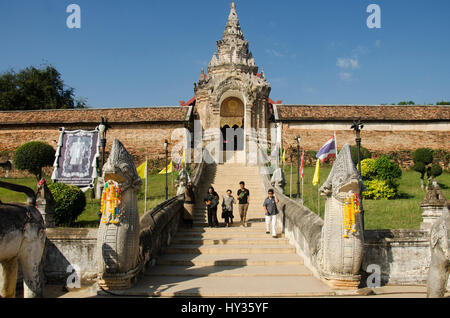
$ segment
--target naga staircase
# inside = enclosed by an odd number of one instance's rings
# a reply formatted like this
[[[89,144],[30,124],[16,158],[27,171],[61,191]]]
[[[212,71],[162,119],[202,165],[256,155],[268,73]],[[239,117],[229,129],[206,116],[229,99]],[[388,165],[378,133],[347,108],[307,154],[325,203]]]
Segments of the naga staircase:
[[[257,167],[250,167],[228,163],[224,165],[207,165],[204,181],[200,186],[196,202],[194,226],[190,229],[181,227],[164,254],[159,257],[155,266],[149,269],[134,287],[123,292],[133,296],[188,297],[307,297],[330,296],[334,295],[333,290],[314,276],[304,264],[302,258],[296,254],[295,249],[279,231],[277,239],[272,238],[271,234],[266,234],[262,204],[266,196],[263,189]],[[237,204],[234,209],[234,223],[232,227],[226,228],[221,217],[221,209],[220,204],[217,213],[220,224],[218,228],[207,228],[207,214],[203,200],[209,186],[213,186],[220,197],[220,202],[227,189],[231,189],[235,198],[240,181],[245,181],[247,187],[250,191],[250,203],[247,215],[248,227],[241,227]]]

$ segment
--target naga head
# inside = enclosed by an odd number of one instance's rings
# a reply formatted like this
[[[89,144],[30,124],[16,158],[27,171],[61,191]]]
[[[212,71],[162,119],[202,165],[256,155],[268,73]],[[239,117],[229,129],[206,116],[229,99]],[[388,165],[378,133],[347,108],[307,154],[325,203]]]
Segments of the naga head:
[[[111,153],[108,159],[103,168],[103,178],[105,182],[111,180],[123,185],[123,191],[130,187],[136,190],[138,190],[142,184],[142,181],[138,174],[132,157],[127,151],[121,142],[117,139],[115,139],[112,148]]]
[[[327,196],[333,195],[336,198],[343,199],[346,193],[352,192],[355,193],[360,194],[360,189],[363,184],[358,172],[352,159],[351,152],[349,144],[345,144],[337,156],[330,173],[326,181],[320,189],[321,194]]]

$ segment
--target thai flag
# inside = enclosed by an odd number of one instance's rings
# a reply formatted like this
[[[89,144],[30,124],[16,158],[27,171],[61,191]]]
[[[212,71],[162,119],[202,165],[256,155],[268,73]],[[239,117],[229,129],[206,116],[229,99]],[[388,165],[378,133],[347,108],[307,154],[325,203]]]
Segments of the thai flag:
[[[301,159],[301,163],[300,172],[301,177],[304,178],[304,151],[303,151]]]
[[[317,154],[316,157],[317,158],[323,163],[327,158],[336,156],[336,145],[335,136],[334,136],[328,140],[322,147]]]

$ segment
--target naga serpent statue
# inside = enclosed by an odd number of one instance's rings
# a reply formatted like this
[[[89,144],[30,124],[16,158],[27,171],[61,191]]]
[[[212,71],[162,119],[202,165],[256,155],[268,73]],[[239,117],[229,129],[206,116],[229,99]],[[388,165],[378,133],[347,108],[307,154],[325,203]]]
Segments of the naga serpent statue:
[[[121,142],[115,138],[112,148],[111,153],[103,168],[103,177],[105,185],[102,197],[102,216],[98,232],[97,254],[98,252],[98,286],[103,289],[123,289],[130,288],[140,271],[139,252],[139,235],[140,231],[137,201],[137,193],[142,185],[142,181],[138,174],[132,157],[126,150]]]
[[[436,221],[432,227],[430,235],[431,257],[431,262],[428,274],[427,287],[427,297],[432,298],[441,298],[445,295],[450,269],[450,216],[447,205],[444,209],[442,216]]]
[[[343,289],[353,289],[358,287],[361,277],[359,273],[363,257],[363,247],[364,241],[361,215],[359,206],[361,194],[362,182],[351,156],[350,146],[346,143],[339,153],[335,161],[331,171],[326,181],[320,189],[321,195],[326,196],[325,213],[324,223],[321,234],[321,245],[319,255],[319,270],[321,275],[332,287]]]

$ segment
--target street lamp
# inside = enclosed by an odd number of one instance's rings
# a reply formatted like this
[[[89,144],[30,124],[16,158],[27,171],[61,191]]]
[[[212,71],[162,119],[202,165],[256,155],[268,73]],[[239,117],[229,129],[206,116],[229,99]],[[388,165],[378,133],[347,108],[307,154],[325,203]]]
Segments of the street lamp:
[[[361,154],[360,156],[361,143],[360,131],[364,128],[363,122],[362,124],[360,117],[358,120],[354,120],[352,125],[351,128],[355,131],[356,135],[356,139],[355,139],[357,147],[357,151],[358,171],[359,175],[362,181],[361,172]],[[362,198],[362,185],[361,183],[360,190],[360,205],[362,221],[362,227],[364,231],[364,212]]]
[[[105,158],[106,137],[106,135],[108,128],[110,128],[110,127],[107,122],[107,117],[106,119],[102,117],[101,119],[101,123],[99,126],[99,131],[101,144],[102,150],[102,162],[101,169],[103,169]]]
[[[300,147],[301,137],[299,136],[296,137],[297,145],[297,200],[300,200],[300,154]]]
[[[169,144],[167,140],[166,139],[164,143],[165,155],[165,163],[166,167],[165,174],[165,200],[168,200],[168,189],[167,174],[168,162],[167,164],[168,158],[168,146]]]

